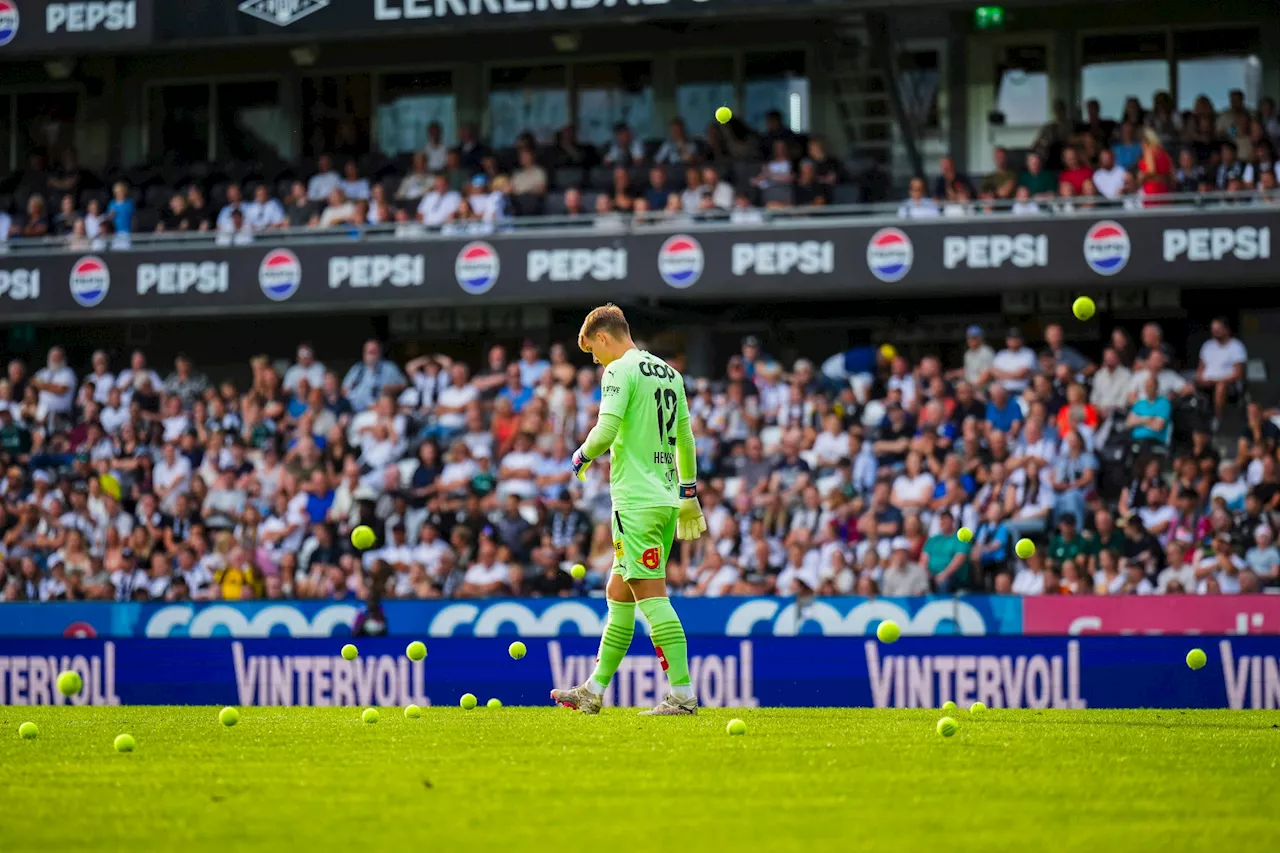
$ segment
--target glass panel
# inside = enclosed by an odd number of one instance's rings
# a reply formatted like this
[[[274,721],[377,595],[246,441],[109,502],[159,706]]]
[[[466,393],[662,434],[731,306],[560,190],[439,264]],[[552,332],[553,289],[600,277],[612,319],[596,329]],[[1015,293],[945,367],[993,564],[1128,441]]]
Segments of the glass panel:
[[[1087,37],[1082,42],[1083,67],[1081,77],[1083,102],[1098,99],[1102,118],[1117,119],[1122,115],[1125,101],[1130,97],[1136,98],[1143,107],[1150,108],[1154,93],[1170,89],[1170,70],[1166,55],[1167,39],[1165,33],[1134,33]]]
[[[765,54],[746,54],[744,66],[744,120],[752,127],[758,129],[765,127],[765,114],[775,110],[781,113],[784,124],[794,132],[807,132],[809,119],[809,82],[805,74],[805,55],[800,50]]]
[[[149,91],[149,153],[151,158],[157,160],[174,158],[186,162],[204,161],[210,157],[210,88],[207,83],[151,87]]]
[[[1049,78],[1047,72],[1047,54],[1044,45],[1021,45],[1006,47],[1003,60],[997,65],[995,108],[1005,116],[1005,125],[1013,127],[1039,127],[1049,120]]]
[[[25,93],[16,95],[17,154],[20,168],[28,154],[39,154],[50,164],[57,163],[65,151],[74,147],[79,98],[78,92],[59,92]]]
[[[304,157],[315,157],[323,153],[332,153],[341,157],[358,157],[368,152],[372,117],[371,90],[371,76],[366,74],[303,78],[302,83],[302,147]]]
[[[557,131],[569,123],[569,104],[564,65],[533,67],[492,69],[490,76],[489,111],[491,144],[496,147],[508,147],[514,145],[520,133],[527,130],[533,134],[539,143],[546,144],[553,142]]]
[[[9,177],[19,166],[13,147],[13,130],[12,115],[13,101],[12,96],[0,93],[0,177],[0,182]]]
[[[378,147],[383,152],[391,155],[419,150],[423,147],[427,138],[426,128],[433,122],[440,125],[442,142],[448,146],[456,143],[456,106],[450,70],[407,74],[391,74],[381,77],[380,100],[377,110]]]
[[[941,85],[940,56],[937,50],[928,49],[902,53],[898,61],[903,81],[902,89],[904,110],[917,129],[924,132],[935,131],[939,128],[940,115],[939,100]]]
[[[652,137],[659,132],[654,123],[651,67],[649,61],[631,61],[607,65],[589,65],[575,66],[573,70],[576,93],[578,136],[584,142],[596,145],[607,145],[612,139],[612,126],[620,121],[631,128],[634,137],[641,140]]]
[[[1254,108],[1258,101],[1261,85],[1261,61],[1256,55],[1235,57],[1210,57],[1194,59],[1179,59],[1177,65],[1178,109],[1183,110],[1193,110],[1195,100],[1202,95],[1207,96],[1217,111],[1225,110],[1229,103],[1229,93],[1234,90],[1243,91],[1246,106]]]
[[[280,103],[280,85],[276,81],[220,83],[216,87],[218,112],[216,158],[246,161],[270,161],[289,158],[291,154],[292,127]]]
[[[738,105],[734,83],[734,60],[730,57],[701,57],[677,60],[675,76],[676,82],[676,110],[692,134],[702,137],[702,131],[713,118],[715,109],[724,104],[736,110]]]

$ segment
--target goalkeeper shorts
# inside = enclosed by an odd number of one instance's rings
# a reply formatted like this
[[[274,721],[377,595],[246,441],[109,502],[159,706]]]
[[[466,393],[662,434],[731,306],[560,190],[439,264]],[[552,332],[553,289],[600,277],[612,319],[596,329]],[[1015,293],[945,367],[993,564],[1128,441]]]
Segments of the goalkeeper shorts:
[[[611,522],[614,547],[613,572],[621,575],[624,581],[665,578],[665,569],[675,537],[678,509],[670,507],[650,507],[628,510],[615,510]]]

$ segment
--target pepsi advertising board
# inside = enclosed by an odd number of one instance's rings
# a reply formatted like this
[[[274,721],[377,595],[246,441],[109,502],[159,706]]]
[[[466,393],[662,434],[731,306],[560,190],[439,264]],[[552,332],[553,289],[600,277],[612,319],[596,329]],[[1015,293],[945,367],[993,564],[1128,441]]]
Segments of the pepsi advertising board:
[[[931,708],[952,700],[964,708],[979,700],[991,708],[1211,708],[1280,709],[1280,637],[1095,637],[1078,638],[966,637],[905,638],[889,646],[872,639],[818,637],[698,638],[690,644],[690,674],[703,707],[821,706],[826,707]],[[428,641],[427,659],[409,662],[403,640],[363,639],[357,660],[345,661],[333,640],[0,640],[0,705],[58,704],[129,705],[350,706],[452,705],[464,691],[510,705],[547,705],[549,690],[581,684],[594,668],[597,639],[572,638],[529,640],[526,658],[511,660],[505,639],[456,638]],[[668,689],[662,663],[645,637],[636,637],[606,696],[606,705],[641,706],[656,704]],[[85,690],[68,700],[53,686],[58,672],[79,671]],[[1207,665],[1193,672],[1184,660],[1193,645],[1207,652]]]
[[[22,55],[63,55],[69,51],[112,50],[150,44],[153,30],[153,0],[0,0],[0,64],[7,58]]]
[[[989,216],[868,227],[859,219],[784,219],[756,229],[709,223],[672,231],[652,224],[624,234],[601,236],[590,228],[512,229],[466,240],[415,231],[360,231],[297,243],[270,234],[251,244],[225,247],[187,239],[91,253],[16,249],[0,259],[0,317],[25,320],[284,312],[351,308],[370,309],[529,302],[580,304],[598,301],[602,296],[667,300],[805,298],[873,297],[912,292],[971,295],[1038,288],[1088,289],[1151,286],[1272,285],[1280,278],[1272,261],[1273,230],[1280,236],[1280,210],[1223,208],[1190,212],[1114,211],[1111,217],[1028,218]]]

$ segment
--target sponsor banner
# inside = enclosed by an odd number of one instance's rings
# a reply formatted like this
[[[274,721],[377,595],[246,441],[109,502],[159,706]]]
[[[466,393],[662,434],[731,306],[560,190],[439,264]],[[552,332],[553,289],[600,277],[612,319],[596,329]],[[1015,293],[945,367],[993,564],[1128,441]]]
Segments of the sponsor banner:
[[[1030,634],[1076,635],[1095,634],[1280,634],[1280,595],[1230,596],[1187,596],[1148,597],[1036,597],[1024,599],[1023,608],[1023,633]]]
[[[867,636],[886,618],[898,622],[905,635],[1019,634],[1022,626],[1021,598],[969,596],[961,598],[924,597],[908,599],[844,597],[804,600],[776,597],[746,598],[680,599],[677,604],[687,634],[700,636]],[[358,602],[303,601],[164,604],[120,603],[85,603],[7,604],[0,608],[0,637],[149,638],[254,638],[277,637],[314,638],[346,635],[363,606]],[[480,601],[389,601],[384,603],[390,635],[407,637],[525,637],[599,636],[608,611],[602,598],[574,599],[500,599]]]
[[[7,57],[24,54],[59,54],[67,52],[95,50],[107,51],[150,44],[153,27],[153,0],[0,0],[0,63]]]
[[[1272,285],[1278,278],[1271,256],[1272,225],[1280,227],[1280,209],[1184,214],[1144,213],[1107,219],[1024,220],[997,216],[882,227],[832,225],[832,219],[777,223],[771,227],[694,229],[674,234],[655,229],[605,237],[566,231],[509,231],[473,241],[434,237],[393,238],[384,234],[354,243],[348,239],[285,246],[270,240],[247,246],[118,251],[89,254],[8,255],[0,258],[0,310],[6,318],[73,318],[359,309],[369,310],[477,303],[584,303],[597,301],[603,284],[614,298],[732,300],[900,294],[911,292],[986,294],[1012,289],[1050,288],[1076,290],[1141,286]]]
[[[345,38],[354,34],[397,35],[455,31],[500,26],[572,26],[584,24],[628,24],[640,20],[728,14],[783,7],[834,5],[835,0],[186,0],[179,4],[167,4],[160,8],[157,29],[164,40],[203,41],[212,39],[283,38],[302,36]]]
[[[1207,666],[1192,672],[1185,664],[1188,640],[1168,637],[1094,637],[1072,638],[973,637],[903,639],[891,646],[867,639],[814,637],[759,637],[751,638],[695,638],[689,647],[692,684],[704,707],[822,706],[831,707],[927,708],[953,700],[963,708],[979,700],[991,708],[1185,708],[1280,709],[1280,637],[1205,637],[1195,642],[1208,654]],[[453,705],[464,691],[501,699],[505,705],[547,705],[549,688],[580,685],[594,669],[597,640],[585,637],[529,640],[527,656],[520,662],[510,660],[505,640],[472,638],[429,639],[427,660],[413,664],[405,656],[403,639],[362,639],[357,660],[343,661],[334,640],[0,640],[0,704],[318,706]],[[647,641],[636,641],[605,696],[608,705],[641,706],[656,704],[668,689],[661,660]],[[69,700],[55,690],[56,674],[68,668],[81,673],[86,687]]]

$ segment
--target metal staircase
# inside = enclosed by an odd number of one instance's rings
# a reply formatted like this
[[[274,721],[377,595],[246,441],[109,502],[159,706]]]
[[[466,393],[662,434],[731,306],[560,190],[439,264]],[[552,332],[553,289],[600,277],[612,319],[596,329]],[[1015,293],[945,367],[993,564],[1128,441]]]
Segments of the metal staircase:
[[[888,16],[877,13],[850,13],[831,22],[831,36],[820,43],[818,54],[839,128],[843,135],[843,149],[849,156],[854,173],[878,173],[891,183],[902,183],[905,176],[920,173],[922,167],[913,124],[908,118],[898,84],[901,78],[897,45]]]

